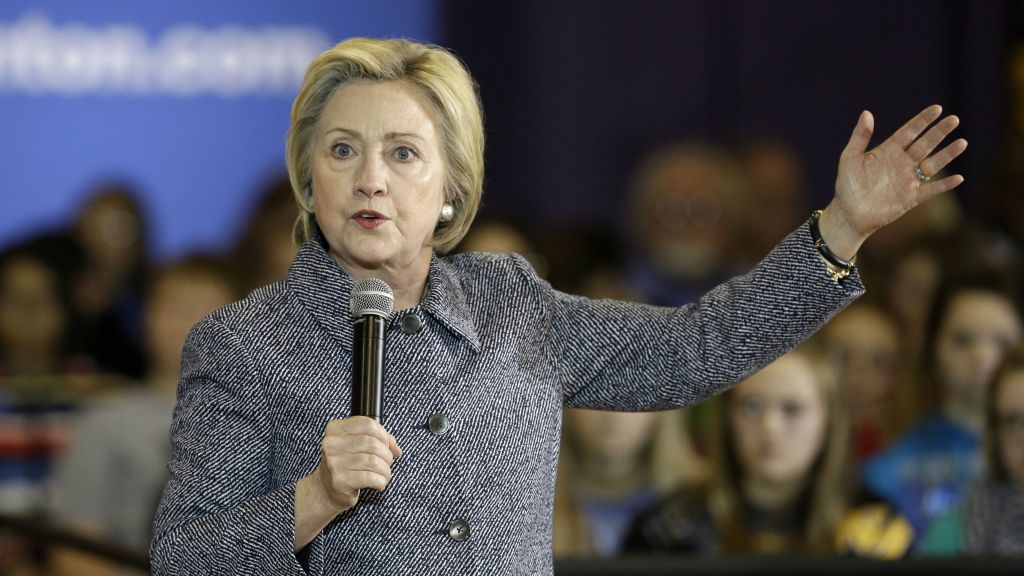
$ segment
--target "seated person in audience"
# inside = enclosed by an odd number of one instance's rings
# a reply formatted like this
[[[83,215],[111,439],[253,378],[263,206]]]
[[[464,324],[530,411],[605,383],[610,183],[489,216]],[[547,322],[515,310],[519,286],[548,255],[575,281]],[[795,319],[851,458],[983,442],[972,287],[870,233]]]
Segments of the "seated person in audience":
[[[67,356],[69,312],[68,294],[62,290],[61,268],[54,262],[52,246],[47,238],[33,238],[0,251],[0,513],[27,516],[37,514],[43,505],[46,483],[52,469],[55,456],[64,445],[77,402],[76,387],[78,365]],[[39,554],[29,548],[25,541],[0,532],[0,574],[13,573],[35,563]]]
[[[169,432],[180,368],[182,347],[190,328],[205,315],[231,302],[235,296],[223,265],[210,257],[192,256],[159,270],[154,276],[144,310],[145,347],[150,368],[142,388],[113,394],[88,407],[76,428],[72,443],[62,457],[56,472],[52,510],[56,522],[144,553],[151,537],[153,516],[166,478],[166,461],[170,453]],[[62,552],[54,556],[54,567],[57,574],[108,574],[112,570],[76,553]]]
[[[711,468],[709,482],[697,488],[684,488],[639,518],[627,539],[626,552],[654,551],[687,554],[775,554],[779,553],[846,554],[885,558],[902,557],[913,537],[908,523],[881,504],[858,507],[852,506],[849,418],[844,399],[826,355],[807,343],[762,369],[722,396],[718,409],[718,423],[711,444]]]
[[[863,481],[866,488],[896,507],[913,525],[917,534],[925,534],[932,522],[960,505],[971,483],[979,478],[982,434],[988,385],[1005,354],[1020,339],[1022,332],[1021,318],[1012,290],[996,276],[976,275],[952,281],[940,289],[932,312],[926,350],[926,365],[922,371],[939,394],[934,409],[910,429],[908,433],[887,449],[866,462],[863,471]]]
[[[1007,356],[992,383],[986,408],[984,453],[986,477],[971,488],[962,507],[934,522],[921,545],[924,553],[949,555],[965,552],[972,555],[1001,556],[1024,558],[1024,345],[1019,344]]]
[[[685,432],[684,411],[653,413],[630,413],[589,410],[567,410],[564,416],[562,441],[554,508],[553,551],[556,557],[614,556],[620,553],[624,537],[638,514],[647,509],[680,484],[690,484],[703,474],[703,461],[692,449]]]
[[[899,329],[894,319],[881,309],[868,301],[858,301],[837,315],[822,330],[822,337],[835,357],[840,383],[850,401],[854,453],[858,461],[862,461],[886,446],[907,422],[905,415],[910,411],[910,390],[906,371],[900,365],[900,360],[904,357]]]

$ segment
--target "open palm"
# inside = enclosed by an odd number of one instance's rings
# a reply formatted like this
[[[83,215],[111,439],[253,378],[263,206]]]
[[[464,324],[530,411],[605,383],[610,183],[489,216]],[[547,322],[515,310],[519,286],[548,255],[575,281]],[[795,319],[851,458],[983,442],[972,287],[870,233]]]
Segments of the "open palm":
[[[850,139],[840,158],[834,203],[851,231],[866,237],[878,229],[890,223],[927,199],[958,186],[964,180],[961,175],[953,175],[938,179],[930,179],[966,149],[968,143],[963,139],[957,139],[936,153],[932,153],[960,122],[956,116],[948,116],[937,122],[942,110],[940,106],[933,105],[922,111],[874,149],[867,150],[874,128],[874,118],[868,110],[862,113]],[[919,179],[916,171],[917,167],[929,181]]]

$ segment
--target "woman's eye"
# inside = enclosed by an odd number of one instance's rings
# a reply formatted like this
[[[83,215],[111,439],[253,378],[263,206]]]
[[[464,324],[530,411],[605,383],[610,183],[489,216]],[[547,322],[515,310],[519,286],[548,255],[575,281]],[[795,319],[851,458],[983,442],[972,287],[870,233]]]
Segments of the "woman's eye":
[[[783,414],[786,418],[792,419],[799,417],[803,413],[804,409],[803,405],[795,402],[784,402],[781,407]]]
[[[332,147],[333,154],[338,157],[345,158],[352,156],[354,152],[352,148],[348,144],[340,143],[336,144]]]
[[[742,400],[741,407],[744,415],[748,417],[758,417],[762,412],[764,408],[764,400],[758,396],[748,396]]]
[[[396,159],[403,162],[411,160],[415,158],[415,153],[410,147],[403,146],[396,149],[394,153]]]

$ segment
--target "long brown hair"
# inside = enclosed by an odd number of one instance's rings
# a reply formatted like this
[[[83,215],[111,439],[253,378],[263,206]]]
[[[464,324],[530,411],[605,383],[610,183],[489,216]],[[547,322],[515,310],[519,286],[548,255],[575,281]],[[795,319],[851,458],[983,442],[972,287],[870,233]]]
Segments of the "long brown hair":
[[[825,442],[808,475],[807,489],[797,500],[807,503],[806,514],[801,518],[802,532],[790,545],[794,552],[830,553],[834,550],[835,535],[849,504],[850,484],[852,473],[850,449],[850,426],[849,417],[835,371],[817,342],[804,344],[787,355],[808,362],[815,372],[817,382],[826,402],[828,419]],[[707,487],[708,508],[724,553],[755,552],[741,493],[742,474],[737,455],[728,411],[734,396],[734,391],[729,391],[718,400],[717,419],[710,445],[711,481]]]
[[[990,480],[999,483],[1006,483],[1011,481],[1002,458],[1002,443],[999,430],[1000,426],[997,407],[998,395],[1010,374],[1024,371],[1024,343],[1020,343],[1008,352],[994,377],[988,392],[986,407],[985,438],[985,462]]]

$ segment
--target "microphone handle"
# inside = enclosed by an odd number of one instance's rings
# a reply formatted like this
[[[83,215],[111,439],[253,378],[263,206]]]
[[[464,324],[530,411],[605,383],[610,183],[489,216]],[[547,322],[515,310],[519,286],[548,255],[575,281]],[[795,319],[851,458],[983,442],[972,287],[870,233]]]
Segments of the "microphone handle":
[[[382,406],[384,371],[384,353],[385,349],[384,332],[384,319],[374,315],[365,315],[354,322],[354,341],[352,395],[352,415],[368,416],[380,423],[382,415]]]

